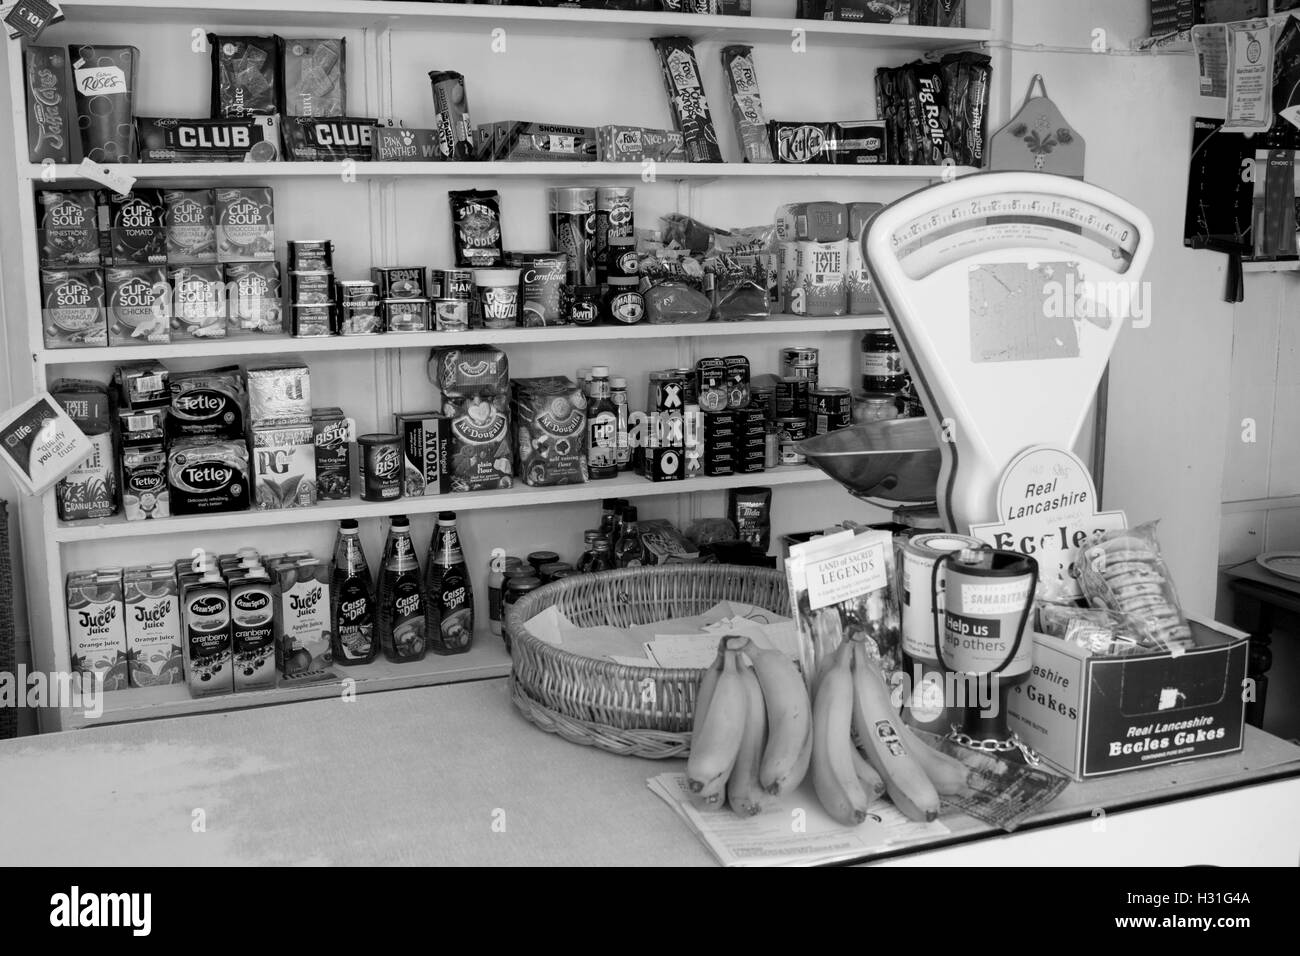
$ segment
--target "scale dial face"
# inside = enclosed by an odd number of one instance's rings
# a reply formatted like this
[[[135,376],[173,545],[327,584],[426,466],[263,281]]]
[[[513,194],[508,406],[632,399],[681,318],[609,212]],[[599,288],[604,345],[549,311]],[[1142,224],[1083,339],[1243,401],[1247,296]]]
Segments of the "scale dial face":
[[[1122,326],[1150,320],[1150,301],[1140,280],[1153,243],[1150,220],[1132,204],[1095,186],[1065,177],[1023,172],[978,174],[918,191],[879,212],[863,235],[864,253],[909,368],[941,440],[945,468],[940,477],[939,504],[951,530],[961,532],[994,516],[997,481],[1004,467],[1028,446],[1044,445],[1067,449],[1074,447]]]

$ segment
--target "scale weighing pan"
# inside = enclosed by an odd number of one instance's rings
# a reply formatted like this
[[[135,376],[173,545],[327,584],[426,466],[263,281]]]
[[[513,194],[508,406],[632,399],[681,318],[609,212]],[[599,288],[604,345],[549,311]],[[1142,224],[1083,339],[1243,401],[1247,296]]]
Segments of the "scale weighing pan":
[[[869,223],[862,240],[867,265],[939,443],[942,459],[936,503],[948,531],[966,534],[971,526],[997,520],[997,485],[1004,469],[1025,449],[1041,445],[1068,451],[1075,446],[1122,325],[1147,303],[1140,281],[1154,242],[1150,219],[1134,205],[1098,187],[1071,178],[1032,172],[979,173],[919,190],[881,210]]]
[[[858,498],[906,504],[934,502],[941,463],[939,445],[933,430],[924,418],[912,418],[883,421],[854,426],[803,441],[796,446],[796,451]]]

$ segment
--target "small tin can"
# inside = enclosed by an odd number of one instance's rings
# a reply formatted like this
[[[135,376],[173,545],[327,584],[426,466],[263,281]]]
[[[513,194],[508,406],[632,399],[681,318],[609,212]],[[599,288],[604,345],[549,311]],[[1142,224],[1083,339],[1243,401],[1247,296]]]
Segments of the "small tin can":
[[[807,418],[810,390],[808,380],[792,377],[782,377],[775,386],[775,404],[776,418],[802,417]]]
[[[727,409],[744,409],[750,405],[751,396],[750,375],[750,365],[747,356],[729,356],[724,359],[726,373]]]
[[[382,309],[385,331],[391,333],[403,333],[426,332],[430,326],[430,301],[423,298],[390,298],[383,300]]]
[[[333,304],[335,297],[334,277],[332,272],[290,272],[290,301],[295,305],[322,305]]]
[[[934,571],[936,563],[948,554],[966,549],[980,550],[986,545],[972,537],[943,532],[916,535],[904,541],[896,540],[902,579],[901,631],[903,651],[915,660],[936,661],[934,642],[935,626],[933,606]]]
[[[289,240],[288,245],[288,267],[290,272],[300,272],[333,271],[333,243],[329,240]]]
[[[591,187],[553,187],[548,190],[548,206],[552,240],[555,249],[567,255],[567,283],[571,286],[597,287],[595,252],[596,236],[596,189]]]
[[[807,418],[800,416],[779,417],[777,423],[780,446],[780,464],[785,465],[805,464],[806,458],[797,452],[796,446],[807,438]]]
[[[378,433],[359,436],[358,443],[361,450],[362,499],[368,501],[391,501],[402,497],[402,470],[403,452],[401,439],[397,434]]]
[[[819,375],[819,352],[817,348],[803,347],[786,347],[781,350],[781,369],[780,374],[782,378],[797,378],[807,380],[813,388],[817,387]]]
[[[373,281],[377,284],[379,297],[385,299],[410,298],[428,298],[426,293],[425,272],[424,267],[375,267],[371,269]]]
[[[469,317],[470,311],[470,301],[462,299],[444,298],[433,302],[435,330],[441,332],[453,332],[468,331],[470,327]]]
[[[751,383],[750,394],[750,406],[759,408],[767,419],[773,420],[777,417],[776,386],[772,385]]]
[[[728,408],[727,367],[725,359],[709,357],[698,360],[695,374],[698,405],[705,412],[718,412]]]
[[[431,288],[435,287],[441,288],[441,298],[454,299],[469,301],[473,299],[475,291],[474,274],[472,269],[450,269],[446,270],[436,270],[435,275],[431,277]]]
[[[427,297],[432,300],[437,300],[447,297],[445,281],[446,275],[446,271],[432,268],[427,271],[428,279],[426,289]]]
[[[818,436],[849,427],[853,419],[853,397],[849,388],[830,387],[809,390],[809,423],[813,435]]]
[[[333,335],[336,319],[335,305],[310,305],[300,306],[296,305],[291,307],[291,334],[295,337],[321,337]]]
[[[679,368],[671,370],[685,382],[685,403],[688,405],[699,405],[699,400],[697,382],[692,369],[688,368]]]

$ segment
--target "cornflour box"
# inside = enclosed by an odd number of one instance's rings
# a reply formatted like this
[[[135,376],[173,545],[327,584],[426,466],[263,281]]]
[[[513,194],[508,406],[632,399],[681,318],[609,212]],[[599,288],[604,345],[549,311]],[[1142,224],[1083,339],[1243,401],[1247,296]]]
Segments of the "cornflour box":
[[[1161,653],[1116,657],[1094,656],[1074,643],[1037,633],[1033,634],[1033,656],[1030,677],[1014,687],[1007,700],[1008,726],[1044,759],[1065,774],[1081,780],[1242,750],[1246,695],[1247,634],[1213,622],[1189,619],[1196,646],[1177,656]]]
[[[72,672],[102,676],[104,690],[122,689],[128,687],[128,672],[124,618],[122,575],[120,569],[116,571],[94,572],[73,572],[67,576],[66,598]]]
[[[184,676],[181,637],[180,601],[175,573],[167,568],[138,567],[126,569],[124,579],[124,595],[128,673],[131,687],[141,687],[183,682]]]

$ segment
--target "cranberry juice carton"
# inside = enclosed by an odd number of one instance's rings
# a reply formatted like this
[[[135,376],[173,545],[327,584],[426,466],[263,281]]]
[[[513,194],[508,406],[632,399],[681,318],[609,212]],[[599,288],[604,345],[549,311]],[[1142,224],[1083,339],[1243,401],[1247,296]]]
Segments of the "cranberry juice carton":
[[[235,571],[229,576],[232,640],[234,663],[234,690],[238,692],[275,688],[276,684],[274,615],[275,595],[270,577],[258,563]]]
[[[181,576],[183,626],[182,649],[191,696],[202,697],[233,692],[233,674],[229,591],[225,582],[213,568],[205,574],[189,573]]]
[[[124,575],[124,594],[126,645],[130,686],[142,687],[181,682],[184,678],[181,632],[180,597],[175,573],[168,566],[141,566],[127,569]]]
[[[66,598],[72,672],[84,675],[96,675],[103,679],[103,690],[116,690],[128,687],[128,668],[124,618],[122,573],[120,569],[72,572],[66,580]]]

